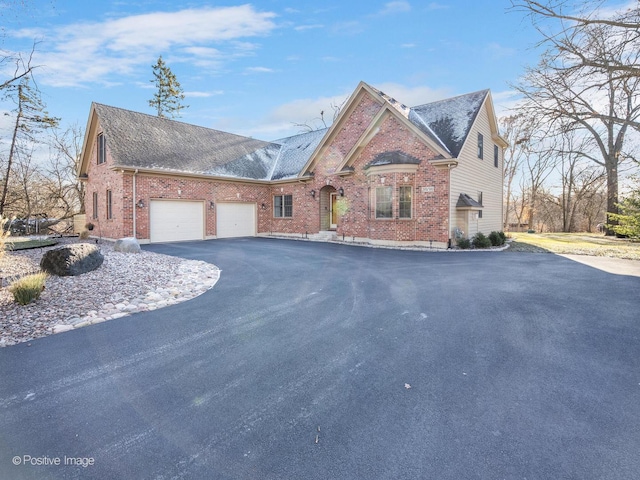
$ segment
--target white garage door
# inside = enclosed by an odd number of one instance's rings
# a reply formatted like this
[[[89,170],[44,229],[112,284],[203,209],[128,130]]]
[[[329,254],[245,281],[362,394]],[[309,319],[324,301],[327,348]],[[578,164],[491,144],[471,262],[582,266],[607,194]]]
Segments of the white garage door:
[[[150,205],[150,242],[168,242],[194,240],[200,240],[204,239],[204,203],[199,201],[182,201],[160,200],[151,200]]]
[[[255,204],[249,203],[218,203],[216,206],[217,210],[216,233],[217,238],[224,238],[250,236],[256,236],[256,208]]]

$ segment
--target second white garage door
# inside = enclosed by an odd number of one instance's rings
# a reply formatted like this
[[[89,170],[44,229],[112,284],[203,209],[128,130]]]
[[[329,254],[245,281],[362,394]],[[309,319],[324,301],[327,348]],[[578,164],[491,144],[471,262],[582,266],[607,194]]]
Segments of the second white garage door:
[[[218,203],[216,206],[216,234],[217,238],[225,238],[249,236],[256,236],[256,205],[251,203]]]
[[[200,201],[182,201],[160,200],[151,200],[150,205],[150,242],[168,242],[194,240],[200,240],[204,239],[204,203]]]

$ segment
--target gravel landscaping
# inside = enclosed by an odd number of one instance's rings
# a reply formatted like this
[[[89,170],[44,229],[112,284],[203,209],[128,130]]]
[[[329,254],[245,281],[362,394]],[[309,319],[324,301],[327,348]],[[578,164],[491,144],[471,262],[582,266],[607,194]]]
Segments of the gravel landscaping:
[[[44,291],[39,299],[25,306],[15,303],[12,295],[6,285],[6,280],[39,271],[39,264],[43,253],[57,246],[8,252],[0,263],[0,277],[4,280],[0,292],[0,346],[6,346],[109,319],[121,317],[133,312],[153,309],[183,301],[200,294],[213,286],[218,279],[219,271],[215,266],[204,262],[188,260],[144,251],[134,254],[114,252],[111,242],[104,242],[99,245],[104,257],[103,265],[96,270],[79,276],[56,277],[49,275]],[[60,242],[81,242],[76,238],[64,238]]]

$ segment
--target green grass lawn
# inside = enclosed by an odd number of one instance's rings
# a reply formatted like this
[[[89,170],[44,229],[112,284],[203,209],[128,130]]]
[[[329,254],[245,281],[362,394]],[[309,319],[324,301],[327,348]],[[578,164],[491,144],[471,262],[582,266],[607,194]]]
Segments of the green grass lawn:
[[[540,234],[514,233],[510,235],[514,239],[511,245],[510,251],[543,252],[566,254],[576,254],[600,256],[640,260],[640,242],[633,242],[629,240],[612,237],[607,237],[601,234],[579,233],[552,233]]]

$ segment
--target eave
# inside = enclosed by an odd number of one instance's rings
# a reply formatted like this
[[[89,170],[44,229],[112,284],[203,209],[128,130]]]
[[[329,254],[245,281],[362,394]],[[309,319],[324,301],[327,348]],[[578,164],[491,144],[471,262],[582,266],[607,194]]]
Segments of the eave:
[[[393,173],[406,173],[410,174],[414,173],[418,170],[419,164],[390,164],[378,165],[370,166],[366,168],[366,176],[378,174]]]
[[[165,169],[144,168],[120,165],[114,165],[108,168],[114,171],[120,171],[121,173],[134,174],[139,174],[141,173],[150,175],[195,178],[206,180],[220,181],[234,183],[246,183],[268,185],[275,183],[267,180],[248,179],[244,178],[210,175],[200,173],[196,173]]]
[[[454,159],[448,158],[443,159],[437,159],[429,160],[429,163],[433,166],[438,170],[446,170],[457,167],[458,161]]]

